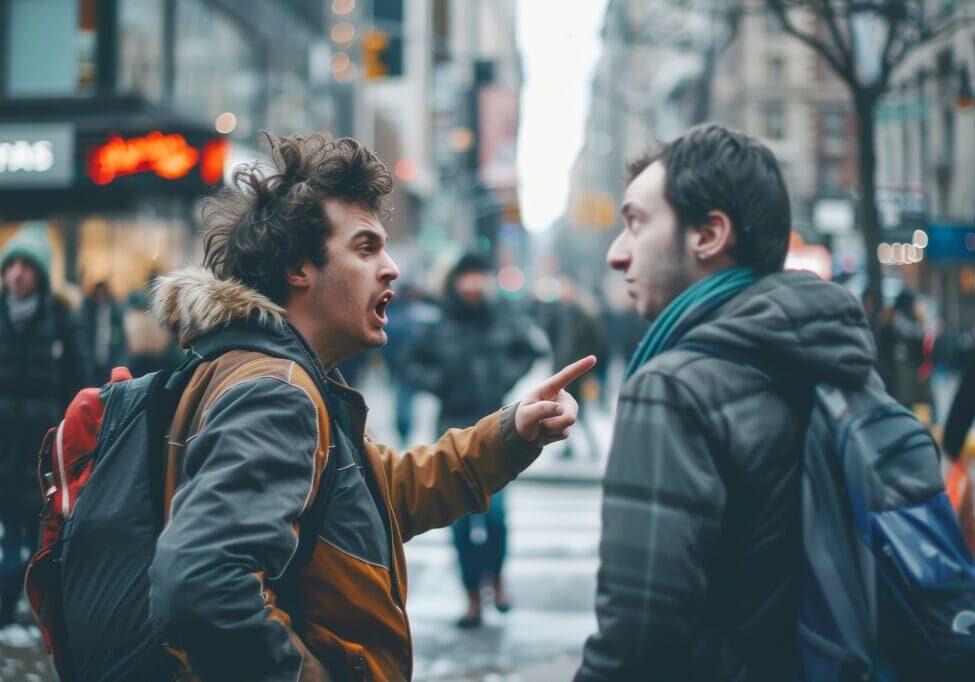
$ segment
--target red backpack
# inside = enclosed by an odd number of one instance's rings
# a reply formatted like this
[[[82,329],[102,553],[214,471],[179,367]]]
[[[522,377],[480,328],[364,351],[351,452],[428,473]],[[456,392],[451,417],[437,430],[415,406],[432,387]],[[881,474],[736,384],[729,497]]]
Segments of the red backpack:
[[[71,516],[80,493],[90,478],[94,465],[95,448],[105,412],[105,406],[101,399],[102,387],[82,389],[70,403],[60,424],[49,429],[42,443],[38,458],[38,481],[45,504],[41,517],[40,548],[31,559],[25,579],[25,585],[28,598],[42,633],[47,651],[53,657],[56,668],[62,674],[63,635],[59,615],[61,609],[59,583],[52,572],[58,568],[61,536],[66,522]],[[132,379],[131,373],[125,367],[117,367],[112,370],[109,384]]]

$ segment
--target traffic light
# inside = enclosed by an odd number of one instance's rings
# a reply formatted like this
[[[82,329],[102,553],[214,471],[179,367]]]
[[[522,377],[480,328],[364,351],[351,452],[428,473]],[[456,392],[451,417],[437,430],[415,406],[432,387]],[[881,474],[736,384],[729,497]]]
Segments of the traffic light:
[[[373,20],[374,28],[365,32],[361,40],[363,72],[366,79],[376,79],[391,76],[400,76],[403,72],[403,0],[373,0]]]

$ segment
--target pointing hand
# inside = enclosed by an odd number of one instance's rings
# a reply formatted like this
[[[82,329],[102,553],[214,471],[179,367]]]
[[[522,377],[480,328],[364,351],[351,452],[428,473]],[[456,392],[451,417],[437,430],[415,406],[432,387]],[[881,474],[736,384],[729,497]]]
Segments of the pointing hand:
[[[515,428],[523,439],[540,447],[567,438],[569,433],[569,428],[575,423],[578,410],[578,402],[563,388],[596,365],[596,357],[590,355],[570,364],[529,392],[521,399],[515,417]]]

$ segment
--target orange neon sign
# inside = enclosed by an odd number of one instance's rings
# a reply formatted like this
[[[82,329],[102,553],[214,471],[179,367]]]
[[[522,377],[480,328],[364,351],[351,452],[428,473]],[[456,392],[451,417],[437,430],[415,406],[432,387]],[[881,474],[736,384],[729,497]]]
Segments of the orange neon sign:
[[[176,133],[165,134],[159,131],[153,131],[143,136],[127,139],[114,134],[104,143],[89,151],[86,170],[90,179],[97,185],[107,185],[119,177],[141,173],[152,172],[163,179],[172,180],[183,178],[200,162],[201,177],[208,184],[214,184],[220,180],[227,151],[227,141],[223,139],[213,140],[205,145],[202,152],[187,142],[183,135]]]

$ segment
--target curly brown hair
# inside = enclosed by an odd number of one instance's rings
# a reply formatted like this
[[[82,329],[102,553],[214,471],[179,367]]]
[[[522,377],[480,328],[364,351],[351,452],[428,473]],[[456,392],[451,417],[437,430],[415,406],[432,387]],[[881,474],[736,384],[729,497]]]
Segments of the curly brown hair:
[[[231,185],[206,200],[203,209],[205,264],[220,279],[236,279],[255,289],[280,305],[284,305],[289,295],[285,269],[297,266],[306,259],[321,268],[326,262],[325,240],[332,230],[324,211],[323,200],[335,198],[366,207],[384,221],[391,215],[385,201],[393,187],[390,171],[375,154],[351,138],[329,140],[320,135],[279,137],[262,132],[271,155],[271,163],[259,161],[238,166],[234,171]]]

